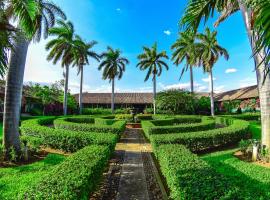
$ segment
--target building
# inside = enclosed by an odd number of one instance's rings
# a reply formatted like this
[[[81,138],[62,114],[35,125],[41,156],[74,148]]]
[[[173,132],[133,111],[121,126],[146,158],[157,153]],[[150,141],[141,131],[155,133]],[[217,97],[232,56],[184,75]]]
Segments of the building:
[[[234,101],[235,100],[239,100],[240,102],[240,106],[243,110],[244,109],[248,107],[250,108],[251,107],[258,110],[260,108],[259,99],[259,95],[257,85],[253,85],[253,86],[246,87],[229,91],[217,94],[215,94],[215,100],[216,102],[219,106],[222,111],[224,102]]]
[[[153,99],[153,94],[151,93],[115,93],[115,108],[135,108],[141,111],[142,111],[146,108],[152,107]],[[99,107],[106,108],[110,108],[111,106],[111,93],[83,93],[83,98],[82,102],[84,108],[101,108]],[[75,98],[78,103],[79,101],[79,94],[75,94]]]

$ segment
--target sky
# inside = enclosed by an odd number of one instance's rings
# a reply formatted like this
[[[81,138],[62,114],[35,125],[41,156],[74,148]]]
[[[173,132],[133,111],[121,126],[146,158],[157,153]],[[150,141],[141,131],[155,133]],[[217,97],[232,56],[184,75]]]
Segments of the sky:
[[[146,71],[140,71],[136,66],[138,62],[137,55],[142,53],[142,47],[147,46],[151,47],[157,41],[159,51],[165,50],[170,57],[172,53],[170,47],[174,43],[178,36],[179,28],[178,24],[188,0],[171,0],[167,1],[159,0],[63,0],[54,0],[54,3],[60,6],[74,26],[77,33],[86,41],[90,41],[94,40],[99,43],[92,49],[99,53],[104,52],[108,46],[121,50],[123,56],[129,59],[130,63],[126,68],[123,78],[116,82],[116,92],[152,92],[152,81],[144,82]],[[214,82],[214,89],[217,93],[248,86],[256,84],[256,78],[254,70],[254,63],[251,57],[251,51],[245,28],[240,13],[236,13],[223,23],[217,28],[218,34],[217,38],[220,45],[227,49],[231,58],[227,61],[222,58],[216,63],[213,70]],[[46,43],[53,38],[49,38],[38,43],[31,44],[28,51],[24,80],[25,83],[33,82],[47,85],[59,80],[63,79],[63,69],[60,64],[54,65],[53,63],[46,60],[47,54],[45,47]],[[189,72],[185,73],[181,80],[179,81],[181,70],[184,65],[175,66],[172,61],[168,61],[170,69],[168,71],[164,70],[162,74],[157,80],[157,87],[158,91],[169,89],[183,89],[190,90]],[[111,92],[111,86],[108,80],[102,80],[102,74],[97,68],[99,64],[95,61],[90,59],[90,66],[85,66],[84,81],[84,92]],[[200,92],[204,92],[208,91],[208,75],[203,73],[202,68],[195,68],[194,73],[195,91]],[[70,73],[69,88],[72,93],[79,93],[79,79],[76,68],[72,68]],[[214,18],[208,21],[205,27],[201,26],[199,31],[203,31],[206,26],[213,30]]]

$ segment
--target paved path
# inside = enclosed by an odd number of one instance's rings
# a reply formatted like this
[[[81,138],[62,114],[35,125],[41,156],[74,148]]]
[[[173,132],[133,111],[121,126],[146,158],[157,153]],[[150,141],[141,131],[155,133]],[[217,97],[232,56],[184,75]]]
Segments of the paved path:
[[[144,143],[144,140],[140,130],[136,129],[126,129],[125,133],[116,147],[116,150],[121,150],[125,151],[124,160],[122,167],[121,175],[118,192],[117,200],[149,200],[149,196],[147,186],[146,178],[144,170],[142,154],[142,151],[151,151],[151,147],[149,143]]]

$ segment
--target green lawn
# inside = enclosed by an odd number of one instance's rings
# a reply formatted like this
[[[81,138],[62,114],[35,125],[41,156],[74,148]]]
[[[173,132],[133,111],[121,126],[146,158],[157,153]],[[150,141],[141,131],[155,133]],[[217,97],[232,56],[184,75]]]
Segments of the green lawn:
[[[250,121],[250,129],[252,134],[252,138],[255,139],[260,140],[261,138],[261,122],[256,121],[252,121],[251,123]]]
[[[45,174],[52,169],[58,164],[62,162],[65,158],[64,156],[55,154],[49,154],[44,160],[28,165],[18,167],[10,168],[0,168],[0,198],[1,200],[10,199],[17,199],[19,193],[26,190],[27,186],[34,184],[39,180],[42,179]]]
[[[237,150],[233,149],[235,150],[230,150],[218,152],[213,153],[202,156],[202,159],[207,162],[220,173],[227,177],[232,183],[235,187],[241,191],[239,194],[240,199],[270,199],[270,168],[266,168],[250,163],[244,162],[233,156],[233,153]]]

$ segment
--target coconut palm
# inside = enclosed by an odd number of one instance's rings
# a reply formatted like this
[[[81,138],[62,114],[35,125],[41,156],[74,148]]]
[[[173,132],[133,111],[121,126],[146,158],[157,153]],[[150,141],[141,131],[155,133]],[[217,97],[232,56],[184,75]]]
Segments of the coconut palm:
[[[5,1],[6,5],[6,8],[9,18],[14,18],[18,23],[17,31],[16,37],[10,57],[10,61],[7,74],[5,92],[4,114],[3,125],[3,144],[6,151],[6,157],[8,157],[10,148],[14,148],[18,154],[20,152],[19,129],[19,125],[23,79],[26,59],[28,47],[31,41],[38,42],[41,38],[42,34],[46,39],[49,28],[54,26],[55,21],[58,17],[65,18],[65,15],[59,7],[49,1],[43,0],[14,0],[10,1]]]
[[[238,1],[230,0],[225,1],[219,0],[193,0],[189,2],[184,15],[180,22],[183,27],[187,29],[192,29],[196,31],[202,19],[205,23],[217,11],[222,14],[217,21],[216,26],[221,22],[225,20],[230,16],[238,11],[241,11],[244,21],[253,53],[258,85],[260,99],[262,130],[262,144],[269,148],[270,148],[270,110],[269,106],[270,102],[270,77],[269,72],[270,50],[270,36],[269,32],[270,22],[270,0],[254,0],[250,1],[236,0]]]
[[[167,71],[169,68],[167,64],[164,59],[169,59],[169,58],[166,53],[166,51],[158,52],[157,47],[157,43],[156,43],[151,47],[153,48],[143,47],[143,53],[138,56],[139,62],[136,66],[140,68],[140,70],[148,70],[145,79],[145,83],[149,79],[152,74],[153,78],[152,77],[153,84],[153,100],[154,114],[156,114],[156,80],[162,73],[164,67]]]
[[[193,72],[193,67],[197,65],[197,57],[196,52],[197,45],[195,41],[196,37],[195,33],[191,31],[186,31],[188,32],[183,32],[179,34],[179,37],[176,42],[172,45],[171,49],[174,50],[172,57],[172,60],[174,60],[174,64],[179,65],[185,60],[186,64],[183,68],[181,74],[180,79],[181,79],[185,71],[190,70],[190,82],[191,90],[192,94],[194,91]]]
[[[229,55],[226,49],[220,46],[217,41],[217,31],[215,31],[211,32],[209,28],[206,28],[206,29],[204,34],[201,33],[196,35],[199,40],[198,45],[200,62],[203,67],[204,72],[208,73],[209,75],[209,79],[211,106],[211,115],[214,116],[214,98],[213,81],[213,77],[212,70],[214,66],[214,65],[218,60],[220,56],[225,56],[223,57],[227,60],[229,59]]]
[[[112,83],[112,87],[111,106],[112,112],[114,115],[114,104],[115,96],[114,92],[115,84],[115,78],[121,79],[125,70],[127,64],[129,64],[129,60],[127,58],[123,57],[121,57],[121,51],[117,49],[115,50],[110,47],[107,47],[107,51],[101,54],[100,59],[101,57],[101,62],[98,68],[99,70],[103,70],[103,80],[110,80],[108,81]]]
[[[46,60],[53,61],[53,65],[59,62],[61,62],[61,66],[65,69],[64,78],[65,78],[64,95],[64,100],[63,107],[64,115],[67,115],[67,110],[68,92],[69,72],[69,68],[72,64],[74,62],[75,56],[74,52],[75,54],[76,47],[74,42],[75,38],[75,32],[73,24],[70,21],[66,22],[62,20],[58,20],[60,21],[57,21],[57,27],[54,27],[49,30],[49,35],[57,37],[48,42],[46,46],[46,50],[50,52],[49,53]]]
[[[84,67],[85,65],[89,65],[89,58],[92,58],[99,62],[99,55],[91,49],[98,43],[96,41],[92,41],[88,43],[86,43],[78,36],[76,36],[76,38],[74,42],[75,46],[75,55],[73,65],[78,67],[78,74],[80,74],[80,85],[79,104],[79,113],[82,114],[82,99],[83,81]]]

